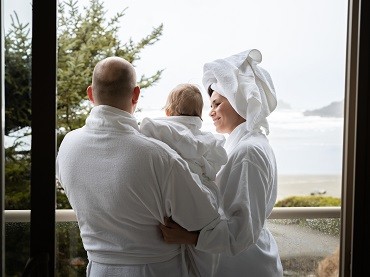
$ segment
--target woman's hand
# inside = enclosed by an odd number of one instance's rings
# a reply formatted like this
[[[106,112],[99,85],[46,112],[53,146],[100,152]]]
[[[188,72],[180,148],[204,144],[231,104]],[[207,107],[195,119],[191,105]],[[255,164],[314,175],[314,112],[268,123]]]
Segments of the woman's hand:
[[[170,244],[191,244],[196,245],[198,240],[199,232],[197,231],[188,231],[184,228],[171,219],[166,217],[164,220],[165,225],[161,224],[160,223],[160,228],[165,242],[169,243]]]

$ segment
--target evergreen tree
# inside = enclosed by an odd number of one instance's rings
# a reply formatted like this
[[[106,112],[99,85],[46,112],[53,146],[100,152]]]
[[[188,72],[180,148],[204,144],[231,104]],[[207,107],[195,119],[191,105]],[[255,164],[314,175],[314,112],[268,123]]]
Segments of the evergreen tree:
[[[9,136],[18,137],[25,135],[23,132],[16,132],[26,127],[30,126],[31,114],[31,44],[29,24],[22,24],[19,19],[16,13],[11,18],[11,27],[5,38],[5,134]]]
[[[31,45],[29,24],[24,24],[20,22],[16,13],[11,18],[11,27],[5,38],[5,135],[12,139],[13,144],[5,149],[5,209],[30,209],[29,184],[30,186],[30,156],[29,145],[21,139],[30,134],[31,110]]]

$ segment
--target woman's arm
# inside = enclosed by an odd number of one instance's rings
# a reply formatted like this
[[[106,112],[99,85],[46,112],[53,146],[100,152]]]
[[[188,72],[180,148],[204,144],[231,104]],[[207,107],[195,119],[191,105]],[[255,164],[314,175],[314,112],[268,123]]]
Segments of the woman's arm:
[[[198,238],[199,234],[199,231],[188,231],[172,220],[172,218],[167,218],[167,216],[164,220],[165,225],[161,224],[160,223],[159,229],[160,227],[165,242],[172,244],[189,244],[196,245],[197,243]]]

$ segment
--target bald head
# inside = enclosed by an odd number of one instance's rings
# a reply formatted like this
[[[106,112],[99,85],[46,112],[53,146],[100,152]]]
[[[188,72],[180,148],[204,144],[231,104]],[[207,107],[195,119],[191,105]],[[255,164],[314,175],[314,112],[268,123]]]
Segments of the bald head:
[[[120,57],[108,57],[97,63],[93,71],[92,84],[92,94],[95,105],[108,105],[126,110],[130,105],[134,90],[136,86],[136,73],[134,68],[131,63]]]

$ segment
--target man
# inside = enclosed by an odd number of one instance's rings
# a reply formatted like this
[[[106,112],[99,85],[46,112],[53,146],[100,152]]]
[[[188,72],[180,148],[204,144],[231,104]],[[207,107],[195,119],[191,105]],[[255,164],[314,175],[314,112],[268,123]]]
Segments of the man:
[[[70,132],[65,137],[60,146],[56,162],[56,170],[57,178],[65,190],[70,203],[76,214],[84,247],[87,252],[89,261],[86,276],[187,276],[189,268],[183,261],[179,245],[165,243],[158,227],[165,217],[170,217],[190,231],[196,231],[213,222],[219,220],[215,196],[201,184],[198,176],[191,173],[186,162],[173,150],[163,143],[140,134],[137,122],[133,116],[140,94],[140,89],[136,84],[136,74],[133,66],[123,58],[109,57],[97,63],[93,72],[92,85],[87,88],[88,97],[94,105],[83,127]]]

